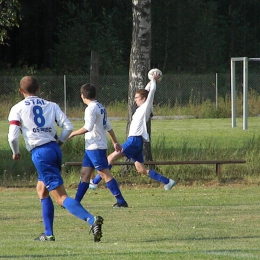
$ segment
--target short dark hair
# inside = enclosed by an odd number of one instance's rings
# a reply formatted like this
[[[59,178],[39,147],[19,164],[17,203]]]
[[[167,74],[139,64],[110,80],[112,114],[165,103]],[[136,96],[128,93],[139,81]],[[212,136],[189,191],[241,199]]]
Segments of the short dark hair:
[[[139,89],[135,92],[140,95],[142,99],[145,98],[147,99],[149,91],[148,91],[144,89]]]
[[[87,99],[95,99],[96,97],[96,89],[94,85],[89,83],[87,83],[81,86],[81,91],[80,89],[82,95]]]
[[[31,76],[27,76],[23,77],[20,81],[20,89],[22,89],[25,93],[34,94],[38,91],[39,87],[38,83],[35,77]]]

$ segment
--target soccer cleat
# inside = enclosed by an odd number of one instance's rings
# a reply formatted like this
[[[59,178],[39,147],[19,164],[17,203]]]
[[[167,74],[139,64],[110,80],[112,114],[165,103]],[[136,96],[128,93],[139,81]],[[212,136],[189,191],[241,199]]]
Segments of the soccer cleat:
[[[89,234],[92,230],[92,232],[94,236],[94,242],[100,242],[102,236],[102,232],[101,228],[102,230],[103,218],[100,216],[95,216],[93,225],[92,225]]]
[[[127,208],[128,206],[127,202],[126,201],[123,203],[118,203],[118,202],[113,205],[113,208]]]
[[[164,184],[164,189],[167,190],[171,190],[172,188],[173,187],[174,187],[176,183],[175,182],[174,180],[170,179],[169,178],[169,183],[165,185]]]
[[[43,233],[41,234],[40,235],[40,236],[35,238],[34,241],[55,241],[55,236],[54,235],[48,236],[47,236]]]
[[[89,187],[91,190],[95,190],[97,188],[98,184],[94,184],[92,178],[90,181]]]

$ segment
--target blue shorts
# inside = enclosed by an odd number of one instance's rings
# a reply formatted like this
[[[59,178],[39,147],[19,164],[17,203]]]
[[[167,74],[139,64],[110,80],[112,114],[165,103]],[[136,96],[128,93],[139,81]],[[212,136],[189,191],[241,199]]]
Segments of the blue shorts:
[[[99,171],[103,169],[107,169],[110,167],[108,166],[107,153],[106,155],[107,150],[105,149],[101,149],[97,150],[85,150],[84,156],[82,164],[82,167],[90,167],[94,168]]]
[[[32,160],[37,170],[38,174],[38,179],[39,181],[43,181],[46,187],[49,191],[51,191],[56,188],[63,184],[63,180],[61,176],[61,172],[62,154],[60,147],[56,142],[51,142],[46,144],[45,144],[35,148],[31,151]]]
[[[124,155],[129,159],[133,160],[133,162],[135,162],[137,161],[141,163],[144,163],[143,154],[143,140],[142,136],[131,136],[127,138],[126,142],[122,144],[123,152]]]

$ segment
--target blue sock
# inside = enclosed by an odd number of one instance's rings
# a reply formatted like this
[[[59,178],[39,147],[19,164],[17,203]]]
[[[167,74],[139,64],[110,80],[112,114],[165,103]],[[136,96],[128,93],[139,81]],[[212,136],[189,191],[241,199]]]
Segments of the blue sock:
[[[93,180],[94,185],[95,184],[99,184],[99,183],[102,179],[100,175],[101,174],[97,174]]]
[[[122,203],[121,204],[125,202],[125,201],[122,195],[117,182],[114,178],[112,179],[108,182],[106,184],[107,187],[110,191],[115,197],[116,198],[118,203]]]
[[[81,201],[84,196],[86,192],[89,187],[89,183],[84,182],[80,182],[78,186],[78,187],[75,198],[76,201],[81,202]]]
[[[70,197],[67,197],[63,202],[63,206],[72,214],[81,219],[88,222],[90,226],[91,225],[94,223],[94,216],[91,214],[86,210],[83,207],[79,202],[75,200]]]
[[[169,179],[161,175],[155,171],[153,170],[149,170],[148,176],[153,179],[157,181],[161,182],[165,184],[168,184],[169,183]]]
[[[54,207],[52,199],[50,197],[46,197],[48,198],[41,199],[42,209],[42,215],[45,231],[45,235],[49,236],[53,235],[53,229],[54,211]]]

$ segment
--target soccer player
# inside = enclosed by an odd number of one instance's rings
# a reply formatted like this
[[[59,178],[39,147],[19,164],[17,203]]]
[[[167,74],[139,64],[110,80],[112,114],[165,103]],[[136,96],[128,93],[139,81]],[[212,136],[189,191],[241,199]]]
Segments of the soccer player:
[[[12,156],[13,160],[20,160],[21,157],[19,149],[19,135],[21,129],[27,149],[32,154],[30,155],[38,173],[37,192],[41,202],[43,223],[45,231],[38,237],[34,239],[37,241],[56,241],[53,230],[54,212],[54,207],[53,203],[50,194],[58,204],[66,209],[72,214],[86,222],[91,226],[91,230],[94,236],[94,241],[99,242],[102,236],[101,228],[103,223],[103,218],[100,216],[94,216],[84,209],[80,203],[67,195],[61,175],[61,170],[62,154],[60,146],[66,141],[73,129],[72,124],[56,103],[45,100],[36,95],[40,88],[35,78],[31,76],[26,76],[21,79],[19,92],[24,96],[24,99],[12,107],[8,119],[10,123],[8,136],[8,140],[13,154]],[[63,129],[58,140],[56,132],[56,124]]]
[[[154,170],[150,170],[146,168],[144,164],[143,153],[143,140],[149,143],[149,136],[146,125],[152,112],[153,108],[153,102],[156,89],[156,82],[160,76],[156,73],[154,73],[152,80],[148,83],[145,89],[138,89],[135,94],[135,102],[138,107],[132,117],[132,120],[130,125],[128,137],[126,141],[122,146],[122,151],[115,151],[108,156],[108,160],[111,169],[114,162],[125,156],[129,159],[132,159],[138,172],[164,184],[164,190],[171,190],[175,184],[174,180],[167,178],[158,173]],[[91,184],[91,189],[95,189],[102,177],[97,174]]]
[[[106,182],[106,186],[118,201],[113,206],[114,208],[129,207],[122,195],[117,182],[111,174],[110,172],[106,154],[107,150],[107,138],[106,133],[108,133],[113,143],[116,152],[120,152],[122,148],[118,142],[107,115],[106,109],[96,99],[96,89],[94,85],[87,83],[82,86],[80,90],[82,101],[88,106],[85,110],[84,118],[85,122],[83,127],[71,133],[69,138],[84,134],[85,136],[85,149],[81,172],[81,180],[78,187],[75,199],[81,201],[89,186],[91,175],[95,168]]]

